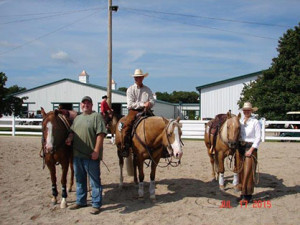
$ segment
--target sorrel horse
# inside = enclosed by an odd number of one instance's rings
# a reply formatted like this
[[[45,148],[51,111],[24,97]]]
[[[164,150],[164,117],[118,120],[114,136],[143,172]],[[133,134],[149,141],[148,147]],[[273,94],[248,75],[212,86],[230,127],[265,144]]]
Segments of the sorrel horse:
[[[46,164],[50,172],[52,184],[52,193],[53,197],[52,200],[53,204],[57,204],[57,196],[58,194],[56,180],[56,165],[60,163],[62,170],[61,180],[62,190],[62,198],[60,206],[62,209],[67,207],[66,197],[67,199],[67,192],[66,188],[67,182],[67,176],[69,165],[71,169],[70,183],[68,191],[71,191],[73,185],[74,179],[74,175],[72,153],[72,147],[66,145],[65,141],[68,135],[69,129],[71,124],[63,114],[59,110],[51,111],[47,113],[41,107],[41,112],[43,117],[42,128],[42,147],[43,157]]]
[[[221,126],[216,136],[214,150],[214,154],[210,151],[212,146],[214,142],[214,136],[210,134],[209,129],[210,131],[209,124],[211,123],[207,123],[205,129],[205,144],[207,148],[210,161],[212,168],[212,177],[215,178],[216,171],[215,170],[215,164],[217,167],[217,173],[219,181],[219,186],[222,191],[224,188],[224,170],[225,172],[224,163],[224,159],[229,155],[233,155],[237,148],[239,139],[240,131],[240,120],[241,116],[240,112],[237,116],[228,112],[227,117],[225,121]],[[237,185],[236,180],[238,175],[234,173],[234,180],[232,184]],[[234,167],[234,172],[237,173],[236,161]]]
[[[135,129],[132,140],[132,146],[133,162],[129,165],[133,166],[134,179],[135,183],[138,183],[137,176],[137,167],[139,172],[139,185],[138,194],[139,198],[143,198],[144,194],[144,177],[143,164],[146,159],[151,159],[150,185],[149,189],[150,195],[150,199],[155,200],[155,181],[156,169],[164,150],[167,150],[169,156],[173,157],[179,160],[179,164],[183,154],[181,136],[182,135],[181,128],[182,124],[179,124],[179,118],[176,120],[169,120],[165,118],[156,116],[152,116],[141,120]],[[119,159],[120,173],[120,185],[122,188],[123,182],[123,171],[124,159],[121,153],[121,150],[124,145],[121,131],[123,122],[127,118],[123,116],[118,123],[116,133],[116,143],[118,151],[117,151]]]

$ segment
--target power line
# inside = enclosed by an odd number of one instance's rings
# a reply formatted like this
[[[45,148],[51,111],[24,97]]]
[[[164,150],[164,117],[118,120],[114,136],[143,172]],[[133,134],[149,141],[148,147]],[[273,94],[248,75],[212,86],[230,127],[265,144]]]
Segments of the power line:
[[[173,22],[187,25],[192,26],[200,27],[208,29],[217,30],[230,33],[234,33],[236,34],[249,36],[258,38],[274,40],[279,40],[276,38],[268,37],[255,35],[247,33],[234,31],[227,30],[213,27],[205,26],[206,25],[195,24],[188,22],[180,21],[168,18],[162,17],[155,15],[143,14],[145,13],[140,12],[137,10],[138,11],[134,11],[134,13],[142,15],[148,17],[157,18],[163,20],[167,20]],[[142,11],[146,11],[144,10],[139,10]]]
[[[78,10],[62,12],[58,12],[44,13],[32,14],[28,14],[18,15],[18,17],[25,16],[32,16],[43,15],[47,15],[49,16],[36,17],[32,18],[22,19],[12,21],[4,22],[0,23],[0,25],[4,25],[13,23],[17,23],[31,21],[36,20],[45,19],[53,17],[68,15],[81,12],[92,11],[102,9],[102,10],[106,8],[101,7],[103,8],[98,7],[98,8],[87,9],[83,10]],[[17,16],[16,14],[15,16]],[[3,17],[2,15],[1,17]]]
[[[91,16],[97,13],[98,12],[94,12],[90,14],[89,15],[74,21],[73,22],[60,27],[52,31],[40,36],[36,38],[26,42],[20,45],[10,49],[10,50],[5,51],[0,53],[0,57],[1,56],[5,54],[15,50],[23,47],[27,45],[32,43],[33,42],[39,40],[48,36],[59,31],[76,23],[85,19],[86,19]]]
[[[264,23],[248,21],[235,20],[222,18],[210,17],[196,15],[192,15],[176,13],[159,11],[151,10],[139,9],[123,7],[123,9],[130,11],[142,11],[151,13],[162,14],[177,16],[188,17],[195,18],[199,18],[212,20],[216,20],[230,22],[248,24],[258,25],[269,26],[275,26],[280,27],[289,28],[289,26],[277,24]]]

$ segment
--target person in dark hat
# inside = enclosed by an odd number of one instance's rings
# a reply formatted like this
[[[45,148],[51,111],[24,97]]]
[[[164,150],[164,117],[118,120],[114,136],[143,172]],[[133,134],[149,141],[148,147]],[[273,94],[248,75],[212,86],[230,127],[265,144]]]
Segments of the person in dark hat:
[[[107,132],[103,118],[100,114],[92,110],[93,106],[93,101],[89,96],[85,96],[82,100],[80,106],[83,113],[76,117],[71,127],[71,131],[66,141],[66,145],[70,145],[73,140],[73,163],[76,181],[76,203],[69,208],[73,210],[79,209],[87,206],[87,174],[89,177],[92,190],[92,207],[91,214],[96,214],[100,213],[100,208],[102,205],[102,188],[100,176],[100,161],[103,155],[103,142]]]
[[[106,126],[107,129],[108,127],[108,125],[112,119],[113,115],[113,109],[111,109],[107,102],[107,95],[105,95],[102,97],[101,108],[101,113],[104,119]]]

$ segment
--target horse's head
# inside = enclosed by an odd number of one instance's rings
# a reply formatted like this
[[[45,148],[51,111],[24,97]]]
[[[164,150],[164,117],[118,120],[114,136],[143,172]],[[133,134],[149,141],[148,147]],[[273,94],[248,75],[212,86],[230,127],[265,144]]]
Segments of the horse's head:
[[[167,148],[169,154],[180,160],[183,154],[182,148],[183,144],[181,138],[182,133],[181,129],[182,125],[179,122],[180,118],[178,116],[177,120],[170,120],[166,128],[166,132]]]
[[[55,150],[54,148],[61,144],[65,141],[67,133],[68,133],[64,123],[60,117],[59,118],[59,113],[57,110],[46,113],[44,109],[41,106],[41,113],[43,117],[42,128],[42,144],[43,150],[47,153],[53,152]]]
[[[240,130],[240,121],[241,115],[239,112],[238,116],[232,115],[231,113],[227,113],[227,119],[226,123],[227,129],[227,142],[230,149],[235,149],[237,146],[239,140]]]

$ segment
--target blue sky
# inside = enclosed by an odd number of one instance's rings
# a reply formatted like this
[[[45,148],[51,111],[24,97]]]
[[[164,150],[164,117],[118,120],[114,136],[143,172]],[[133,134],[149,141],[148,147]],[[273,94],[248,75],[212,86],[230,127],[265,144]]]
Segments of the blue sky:
[[[116,82],[118,87],[129,87],[133,82],[131,75],[137,67],[150,74],[144,81],[154,92],[191,91],[196,91],[195,87],[214,82],[259,71],[269,68],[273,58],[277,56],[278,39],[285,33],[287,29],[292,28],[300,22],[300,0],[294,0],[153,0],[113,0],[113,5],[119,5],[119,11],[113,13],[113,78]],[[7,87],[15,84],[22,87],[31,88],[66,78],[77,80],[82,70],[86,70],[90,77],[90,83],[106,87],[107,81],[108,42],[107,31],[107,0],[0,0],[0,70],[8,76]]]

